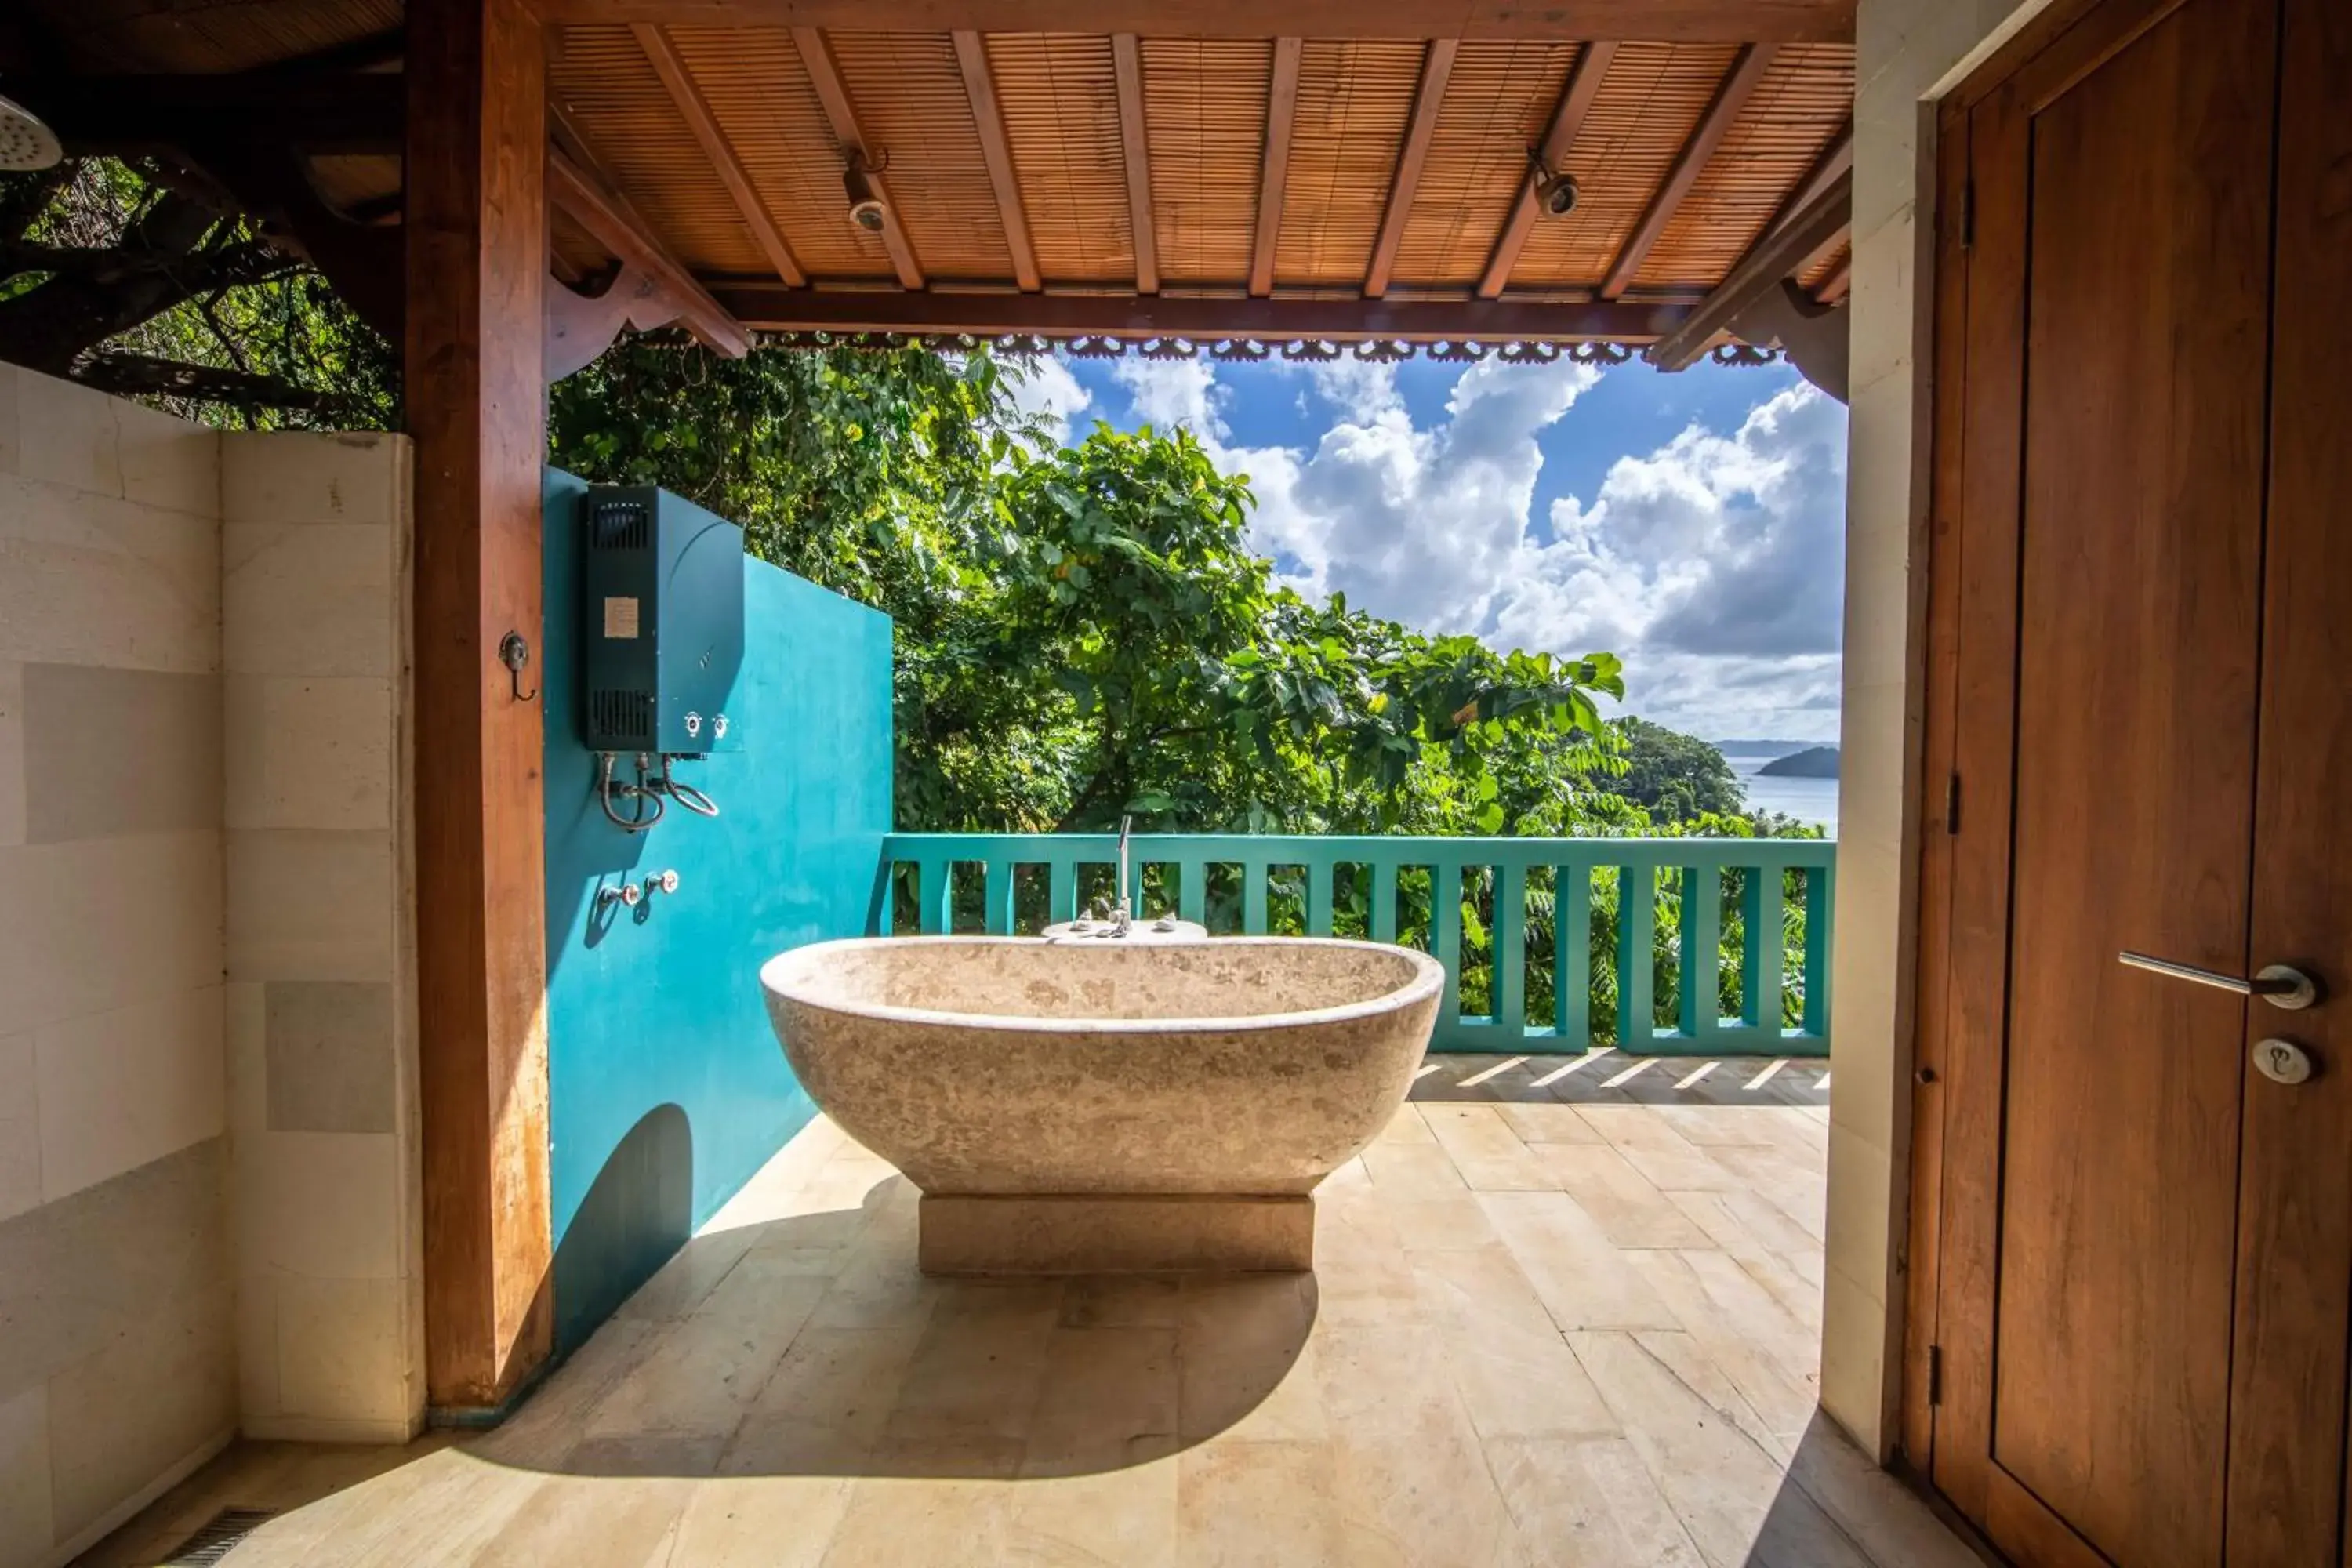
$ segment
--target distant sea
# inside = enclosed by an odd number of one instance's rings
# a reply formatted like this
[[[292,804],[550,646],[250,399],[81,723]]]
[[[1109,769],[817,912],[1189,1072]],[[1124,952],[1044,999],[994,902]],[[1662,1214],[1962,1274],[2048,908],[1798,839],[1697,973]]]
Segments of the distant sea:
[[[1832,838],[1836,836],[1838,821],[1838,780],[1784,776],[1759,776],[1759,770],[1775,758],[1742,755],[1727,758],[1743,785],[1750,809],[1769,811],[1822,826]]]

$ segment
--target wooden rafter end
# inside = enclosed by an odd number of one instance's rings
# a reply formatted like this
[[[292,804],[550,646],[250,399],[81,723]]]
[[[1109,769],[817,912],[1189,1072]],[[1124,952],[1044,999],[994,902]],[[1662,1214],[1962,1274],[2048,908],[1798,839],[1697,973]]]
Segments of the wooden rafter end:
[[[625,197],[559,145],[548,149],[547,174],[549,197],[626,267],[633,267],[658,280],[678,309],[678,319],[698,340],[727,357],[740,357],[752,345],[750,331],[701,286],[659,241]]]

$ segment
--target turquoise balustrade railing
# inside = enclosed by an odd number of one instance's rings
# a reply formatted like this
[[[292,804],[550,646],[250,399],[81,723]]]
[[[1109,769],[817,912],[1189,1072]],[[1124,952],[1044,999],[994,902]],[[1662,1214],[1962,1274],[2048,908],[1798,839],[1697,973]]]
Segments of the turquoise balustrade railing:
[[[1133,872],[1152,913],[1168,907],[1219,934],[1286,932],[1404,941],[1439,957],[1449,976],[1433,1045],[1437,1050],[1577,1054],[1605,1045],[1635,1054],[1816,1056],[1829,1053],[1829,957],[1836,845],[1825,840],[1142,835],[1132,839]],[[1112,835],[893,834],[887,838],[870,916],[874,931],[977,930],[1009,935],[1076,916],[1081,903],[1109,896],[1118,846]],[[1695,978],[1688,958],[1709,954]]]

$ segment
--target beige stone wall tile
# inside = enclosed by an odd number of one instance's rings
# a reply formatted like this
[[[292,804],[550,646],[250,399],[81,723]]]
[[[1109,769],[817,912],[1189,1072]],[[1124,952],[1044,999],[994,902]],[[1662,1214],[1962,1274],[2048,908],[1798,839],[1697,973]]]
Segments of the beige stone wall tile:
[[[223,436],[215,429],[120,399],[106,400],[117,426],[118,464],[123,496],[136,502],[215,518],[221,515]]]
[[[258,1426],[281,1415],[277,1325],[278,1288],[282,1276],[246,1268],[237,1279],[236,1331],[240,1430],[247,1438],[261,1436]]]
[[[58,1374],[49,1384],[51,1450],[56,1533],[68,1541],[98,1524],[121,1503],[229,1434],[236,1421],[232,1291],[225,1280],[214,1289],[174,1300],[140,1321],[132,1329]]]
[[[1885,1423],[1881,1405],[1887,1370],[1886,1336],[1894,1323],[1885,1297],[1833,1268],[1825,1274],[1823,1288],[1823,1340],[1825,1350],[1822,1368],[1822,1400],[1824,1410],[1869,1451],[1874,1433]]]
[[[231,521],[222,531],[225,665],[232,673],[388,678],[396,674],[394,551],[392,531],[383,526],[262,524]]]
[[[120,428],[113,400],[95,390],[46,375],[21,371],[16,412],[18,440],[17,470],[27,478],[100,495],[121,497],[123,493]]]
[[[28,1210],[42,1203],[37,1065],[34,1031],[27,1030],[0,1035],[0,1222]]]
[[[223,1203],[226,1161],[223,1141],[214,1139],[0,1223],[0,1398],[10,1397],[127,1335],[148,1315],[225,1287],[227,1279],[228,1237]]]
[[[231,1132],[240,1135],[267,1131],[268,1125],[267,1057],[266,987],[262,982],[231,981],[223,987],[228,1090],[227,1111]]]
[[[1891,1206],[1885,1199],[1895,1174],[1887,1150],[1865,1137],[1832,1123],[1828,1166],[1831,1172],[1824,1249],[1831,1271],[1843,1271],[1854,1279],[1885,1281],[1892,1278]]]
[[[0,885],[16,896],[0,903],[0,1028],[20,1029],[121,1007],[142,999],[176,996],[218,985],[223,956],[220,903],[223,872],[220,835],[201,831],[0,848]]]
[[[215,518],[163,510],[26,478],[0,478],[0,658],[199,671],[218,669],[221,651],[221,527]]]
[[[235,1152],[237,1258],[243,1269],[316,1279],[394,1279],[401,1258],[396,1145],[391,1134],[268,1132],[240,1140]]]
[[[50,1470],[46,1384],[37,1384],[0,1402],[0,1568],[46,1568],[55,1537],[51,1508],[52,1479]]]
[[[232,433],[222,441],[222,515],[242,523],[341,524],[388,524],[404,509],[409,447],[405,437],[373,432],[300,433]]]
[[[217,675],[30,662],[22,667],[25,750],[31,762],[25,777],[25,839],[43,843],[219,826],[222,819],[222,697]]]
[[[230,676],[226,689],[226,825],[230,828],[389,829],[393,826],[395,763],[392,683],[380,678]]]
[[[26,781],[24,664],[14,660],[0,660],[0,847],[26,842]]]
[[[390,1133],[396,1128],[394,988],[386,982],[272,981],[267,984],[265,1005],[265,1065],[268,1126],[274,1131]]]
[[[226,1131],[223,998],[217,986],[44,1026],[35,1033],[44,1202],[50,1202],[220,1134]]]
[[[1852,290],[1856,315],[1851,328],[1849,353],[1850,419],[1862,409],[1865,394],[1880,393],[1889,377],[1901,377],[1899,391],[1906,426],[1909,416],[1909,373],[1921,345],[1907,303],[1916,285],[1917,248],[1907,204],[1893,219],[1854,243]],[[1907,435],[1894,451],[1881,452],[1866,435],[1850,428],[1849,453],[1876,459],[1895,458],[1907,466],[1910,457]]]
[[[408,1397],[401,1284],[398,1280],[281,1278],[276,1281],[276,1331],[279,1409],[285,1416],[383,1422],[404,1422],[412,1413]]]
[[[268,829],[228,834],[228,970],[237,979],[384,980],[394,963],[395,893],[391,840],[388,833]]]

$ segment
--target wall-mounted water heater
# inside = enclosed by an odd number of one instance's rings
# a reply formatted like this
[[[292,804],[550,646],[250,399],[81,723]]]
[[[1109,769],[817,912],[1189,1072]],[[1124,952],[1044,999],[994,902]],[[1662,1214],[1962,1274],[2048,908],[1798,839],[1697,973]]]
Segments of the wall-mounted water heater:
[[[591,487],[582,498],[583,731],[589,746],[600,755],[600,794],[607,816],[630,832],[650,827],[671,800],[706,815],[717,815],[707,796],[670,776],[674,760],[740,748],[742,734],[727,710],[743,658],[744,542],[740,528],[656,487]],[[614,769],[623,756],[635,758],[636,784],[615,783]]]

